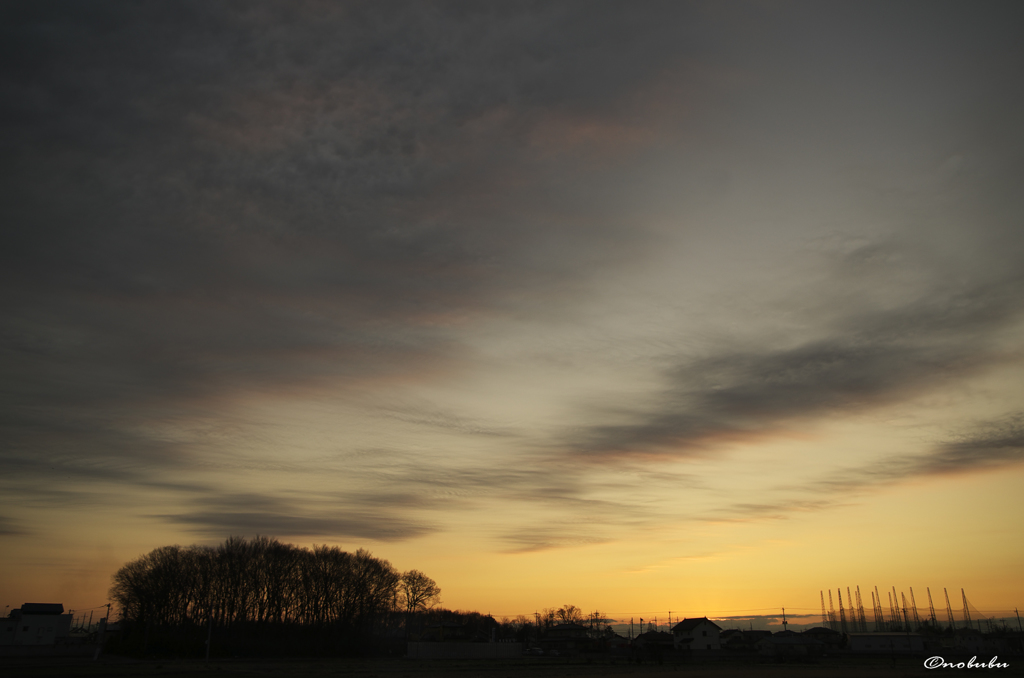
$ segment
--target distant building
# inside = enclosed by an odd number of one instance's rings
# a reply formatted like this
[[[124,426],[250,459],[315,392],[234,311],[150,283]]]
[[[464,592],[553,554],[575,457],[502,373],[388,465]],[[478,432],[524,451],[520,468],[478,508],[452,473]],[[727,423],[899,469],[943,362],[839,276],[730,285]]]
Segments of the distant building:
[[[720,632],[720,643],[723,650],[730,653],[751,653],[757,650],[756,646],[759,641],[772,635],[771,631],[763,630],[751,630],[730,629]]]
[[[674,649],[674,638],[672,634],[661,631],[649,631],[639,634],[634,640],[634,645],[638,648],[647,648],[657,646],[663,649]]]
[[[849,652],[863,654],[918,654],[924,652],[924,643],[921,635],[914,633],[852,633],[847,635],[847,648]]]
[[[789,630],[785,630],[773,634],[758,641],[756,646],[759,654],[770,656],[799,658],[811,656],[819,656],[824,653],[825,645],[811,634],[794,632]]]
[[[426,630],[421,634],[420,641],[446,642],[467,640],[467,630],[465,625],[454,622],[443,622],[428,626]]]
[[[845,637],[839,632],[823,627],[815,627],[804,631],[801,635],[815,639],[821,642],[826,652],[833,651],[837,651],[845,647]]]
[[[700,618],[687,618],[675,625],[672,630],[675,649],[688,649],[695,652],[714,650],[720,650],[720,627],[705,617]]]
[[[72,614],[64,614],[63,604],[25,603],[20,609],[12,610],[7,618],[3,619],[0,629],[0,645],[9,646],[51,646],[62,640],[70,637]]]
[[[574,623],[562,623],[551,627],[546,631],[544,636],[539,643],[547,654],[575,654],[586,650],[590,644],[588,627]]]

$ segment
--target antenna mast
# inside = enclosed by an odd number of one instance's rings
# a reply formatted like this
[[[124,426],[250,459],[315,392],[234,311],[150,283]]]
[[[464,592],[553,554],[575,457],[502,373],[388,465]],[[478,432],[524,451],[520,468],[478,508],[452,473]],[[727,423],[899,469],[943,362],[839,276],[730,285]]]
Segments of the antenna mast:
[[[963,588],[961,589],[962,595],[964,608],[963,609],[964,620],[969,628],[973,628],[972,622],[969,611],[968,606],[968,602]]]
[[[861,593],[858,585],[856,588],[856,597],[857,611],[860,630],[863,634],[867,632],[867,626]]]
[[[877,590],[877,586],[874,587],[873,599],[875,607],[876,631],[882,631],[887,630],[886,624],[881,604],[880,595]]]
[[[929,606],[930,621],[931,625],[937,628],[937,620],[935,611],[934,606],[930,592],[930,588],[926,587],[926,591],[928,596]]]

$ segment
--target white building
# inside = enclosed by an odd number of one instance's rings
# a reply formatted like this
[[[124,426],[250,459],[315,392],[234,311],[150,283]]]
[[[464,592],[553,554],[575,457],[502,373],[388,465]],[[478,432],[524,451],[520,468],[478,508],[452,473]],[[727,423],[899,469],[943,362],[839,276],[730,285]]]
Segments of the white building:
[[[705,617],[700,618],[687,618],[675,625],[672,630],[674,645],[675,649],[688,649],[695,652],[714,650],[720,650],[720,627]]]
[[[72,621],[72,614],[63,614],[63,604],[25,603],[20,609],[12,610],[7,618],[3,618],[0,624],[0,645],[31,645],[38,646],[53,645],[60,639],[69,638]]]

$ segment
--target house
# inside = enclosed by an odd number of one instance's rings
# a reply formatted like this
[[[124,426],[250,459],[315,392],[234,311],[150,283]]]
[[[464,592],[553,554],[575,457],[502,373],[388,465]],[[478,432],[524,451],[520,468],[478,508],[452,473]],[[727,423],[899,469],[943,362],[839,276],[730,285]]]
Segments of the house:
[[[823,627],[815,627],[804,631],[801,635],[815,639],[821,642],[826,652],[832,652],[840,650],[845,647],[845,637],[839,632]]]
[[[634,646],[640,649],[647,648],[658,647],[664,650],[670,650],[675,648],[674,640],[674,636],[669,633],[661,631],[648,631],[638,635],[634,640]]]
[[[72,614],[64,614],[63,604],[33,603],[25,603],[18,609],[12,610],[7,618],[3,619],[0,628],[0,645],[20,645],[51,646],[70,637]]]
[[[561,623],[549,628],[540,642],[546,653],[575,654],[588,648],[590,643],[588,627],[573,623]]]
[[[720,637],[721,627],[705,617],[700,618],[687,618],[675,625],[672,630],[675,649],[688,649],[696,652],[701,651],[720,650]]]
[[[723,650],[730,653],[751,653],[756,651],[756,645],[759,641],[772,635],[771,631],[763,630],[752,630],[728,629],[720,633],[720,645]]]

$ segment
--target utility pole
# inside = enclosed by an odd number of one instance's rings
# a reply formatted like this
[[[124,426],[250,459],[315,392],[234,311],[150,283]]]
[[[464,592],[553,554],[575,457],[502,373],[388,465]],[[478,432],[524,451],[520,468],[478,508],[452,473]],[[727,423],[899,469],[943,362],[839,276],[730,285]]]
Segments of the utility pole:
[[[110,622],[110,611],[111,603],[106,604],[107,612],[106,617],[100,620],[99,628],[96,640],[96,647],[94,655],[94,661],[98,659],[103,647],[106,628]]]

